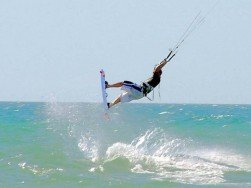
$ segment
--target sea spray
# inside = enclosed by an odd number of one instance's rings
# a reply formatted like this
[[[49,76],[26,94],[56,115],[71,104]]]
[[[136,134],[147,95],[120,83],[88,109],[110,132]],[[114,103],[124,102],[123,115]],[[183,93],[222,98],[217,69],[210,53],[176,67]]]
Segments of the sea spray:
[[[143,135],[137,138],[131,142],[131,144],[120,143],[116,143],[109,147],[106,153],[108,160],[114,160],[118,158],[125,158],[129,160],[132,166],[131,172],[136,173],[148,173],[152,174],[152,179],[168,179],[171,181],[180,181],[186,183],[218,183],[223,182],[222,176],[223,172],[222,170],[227,170],[227,167],[221,166],[210,161],[203,160],[198,158],[198,157],[187,154],[187,144],[191,144],[192,140],[182,140],[175,138],[168,138],[166,134],[162,130],[158,129],[149,130]]]

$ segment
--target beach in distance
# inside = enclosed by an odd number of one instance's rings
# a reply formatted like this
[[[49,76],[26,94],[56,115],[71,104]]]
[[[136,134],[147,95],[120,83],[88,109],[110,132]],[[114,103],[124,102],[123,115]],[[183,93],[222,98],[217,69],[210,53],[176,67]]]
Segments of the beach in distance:
[[[122,104],[109,111],[109,119],[105,119],[102,105],[97,103],[49,103],[15,102],[0,102],[0,187],[87,187],[251,187],[251,105],[214,105],[184,104]]]

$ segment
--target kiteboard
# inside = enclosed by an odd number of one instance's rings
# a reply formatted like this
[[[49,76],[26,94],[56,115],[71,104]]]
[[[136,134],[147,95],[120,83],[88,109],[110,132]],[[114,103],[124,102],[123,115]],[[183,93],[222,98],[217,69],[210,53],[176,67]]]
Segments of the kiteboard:
[[[108,110],[107,101],[107,96],[105,84],[105,73],[103,69],[100,70],[101,78],[100,76],[101,84],[101,88],[103,101],[103,105],[105,110],[107,111]]]

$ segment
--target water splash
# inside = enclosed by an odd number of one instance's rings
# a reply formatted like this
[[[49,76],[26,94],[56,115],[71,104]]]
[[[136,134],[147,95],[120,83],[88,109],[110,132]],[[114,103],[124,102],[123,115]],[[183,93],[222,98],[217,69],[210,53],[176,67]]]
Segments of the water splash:
[[[81,151],[83,151],[85,158],[89,158],[93,162],[97,161],[99,159],[98,150],[98,144],[96,140],[90,135],[88,134],[84,134],[86,135],[82,135],[82,137],[79,141],[78,146],[79,147]]]
[[[142,173],[151,174],[153,179],[163,180],[167,179],[174,182],[194,184],[215,184],[225,182],[224,175],[224,171],[241,170],[243,166],[239,165],[239,161],[245,160],[239,156],[234,163],[232,159],[236,158],[237,154],[225,153],[227,152],[221,153],[220,151],[216,151],[211,154],[202,150],[193,151],[189,146],[195,143],[191,140],[184,140],[170,137],[161,129],[148,130],[148,131],[132,141],[131,144],[119,143],[121,142],[115,143],[107,149],[106,155],[107,157],[107,161],[112,161],[118,158],[124,158],[130,161],[131,165],[132,165],[131,172],[136,173]],[[231,156],[233,157],[226,158],[226,156]]]

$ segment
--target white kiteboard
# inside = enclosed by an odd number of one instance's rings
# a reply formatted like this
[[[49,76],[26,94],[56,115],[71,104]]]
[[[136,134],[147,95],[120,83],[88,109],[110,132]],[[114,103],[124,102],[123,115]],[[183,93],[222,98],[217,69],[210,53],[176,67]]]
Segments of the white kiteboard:
[[[103,104],[105,110],[107,111],[108,110],[107,101],[107,95],[105,85],[105,71],[104,73],[103,69],[100,70],[101,78],[100,76],[101,80],[100,78],[101,82],[101,88],[102,92]]]

